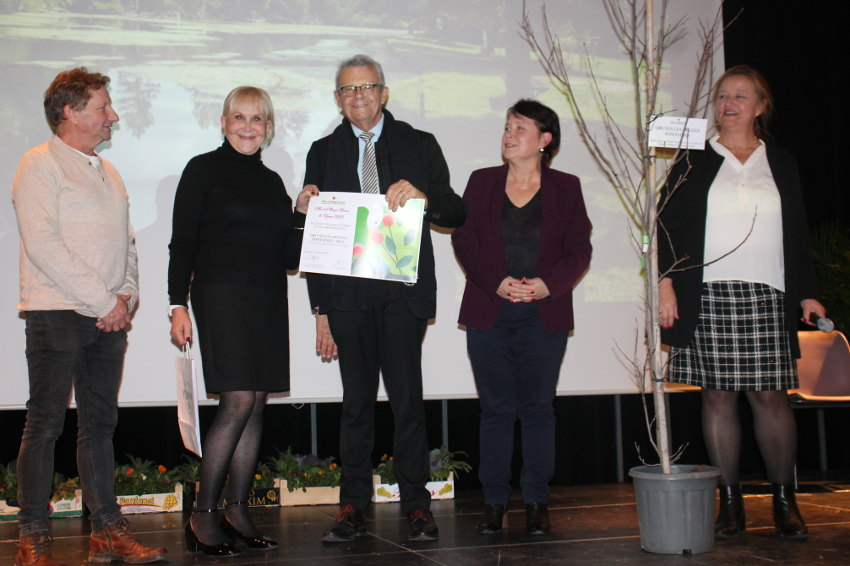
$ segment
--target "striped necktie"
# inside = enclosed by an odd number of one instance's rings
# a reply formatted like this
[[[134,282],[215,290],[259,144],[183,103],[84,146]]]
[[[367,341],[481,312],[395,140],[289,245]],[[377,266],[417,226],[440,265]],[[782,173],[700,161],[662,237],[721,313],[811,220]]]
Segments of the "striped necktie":
[[[364,193],[378,194],[380,192],[379,187],[376,161],[374,145],[371,140],[375,134],[369,131],[364,131],[358,137],[364,140],[365,146],[362,164],[361,179],[361,192]]]

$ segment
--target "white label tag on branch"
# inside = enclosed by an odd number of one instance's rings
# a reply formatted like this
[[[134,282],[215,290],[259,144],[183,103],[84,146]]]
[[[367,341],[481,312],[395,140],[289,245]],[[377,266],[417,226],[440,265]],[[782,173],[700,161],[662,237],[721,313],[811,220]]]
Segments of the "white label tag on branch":
[[[663,116],[654,116],[650,123],[648,143],[650,147],[684,149],[704,149],[706,139],[707,119]]]

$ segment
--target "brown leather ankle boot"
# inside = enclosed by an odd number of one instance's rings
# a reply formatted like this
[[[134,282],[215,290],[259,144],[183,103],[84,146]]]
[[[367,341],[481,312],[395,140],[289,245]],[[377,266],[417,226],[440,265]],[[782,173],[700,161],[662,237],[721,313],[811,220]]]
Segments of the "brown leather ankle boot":
[[[47,532],[39,532],[31,535],[21,535],[19,539],[18,550],[15,560],[15,566],[65,566],[65,564],[56,561],[51,557],[49,547],[52,540]]]
[[[117,522],[107,526],[104,530],[91,532],[90,549],[88,560],[92,562],[103,562],[122,561],[128,563],[149,563],[167,558],[167,552],[166,548],[147,547],[138,542],[130,530],[127,520],[123,518]]]

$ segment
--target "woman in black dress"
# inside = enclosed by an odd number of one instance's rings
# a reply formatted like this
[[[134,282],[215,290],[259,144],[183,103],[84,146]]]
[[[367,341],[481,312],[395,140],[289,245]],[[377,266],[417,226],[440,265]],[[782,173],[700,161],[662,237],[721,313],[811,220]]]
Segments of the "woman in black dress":
[[[268,550],[279,544],[258,532],[248,516],[246,500],[258,460],[264,406],[269,392],[289,390],[288,308],[286,270],[297,268],[309,191],[298,195],[295,213],[281,178],[262,163],[260,149],[269,145],[274,133],[274,114],[270,98],[262,88],[238,87],[226,97],[221,123],[225,140],[219,149],[193,158],[186,166],[176,192],[168,278],[172,338],[181,347],[192,339],[192,326],[187,307],[190,292],[201,348],[206,390],[221,397],[217,414],[204,440],[200,490],[186,532],[188,549],[214,556],[234,556],[239,554],[230,537],[242,539],[251,549]],[[216,507],[223,484],[228,476],[225,513],[219,525]]]

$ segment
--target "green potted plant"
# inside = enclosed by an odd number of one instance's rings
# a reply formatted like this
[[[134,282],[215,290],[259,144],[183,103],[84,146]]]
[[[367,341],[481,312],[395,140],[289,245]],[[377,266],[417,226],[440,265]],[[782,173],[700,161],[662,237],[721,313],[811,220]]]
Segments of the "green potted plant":
[[[847,336],[850,329],[850,228],[836,221],[821,223],[815,226],[812,232],[812,248],[814,256],[818,283],[824,304],[829,304],[829,316],[835,324],[835,328]]]
[[[17,505],[17,480],[14,462],[4,465],[0,465],[0,521],[16,520],[18,510]]]
[[[54,473],[53,486],[50,505],[51,509],[51,517],[78,517],[82,515],[82,495],[79,477],[68,478],[58,473]]]

